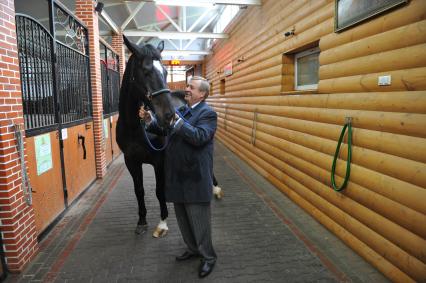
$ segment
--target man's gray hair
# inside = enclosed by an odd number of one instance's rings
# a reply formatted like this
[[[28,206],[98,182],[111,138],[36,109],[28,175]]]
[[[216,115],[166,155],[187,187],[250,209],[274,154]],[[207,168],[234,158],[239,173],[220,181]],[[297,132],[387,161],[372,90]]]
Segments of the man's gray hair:
[[[200,76],[195,76],[191,78],[191,81],[196,80],[200,81],[199,91],[204,92],[205,92],[205,94],[204,98],[205,100],[208,96],[210,91],[210,85],[207,79],[204,78]]]

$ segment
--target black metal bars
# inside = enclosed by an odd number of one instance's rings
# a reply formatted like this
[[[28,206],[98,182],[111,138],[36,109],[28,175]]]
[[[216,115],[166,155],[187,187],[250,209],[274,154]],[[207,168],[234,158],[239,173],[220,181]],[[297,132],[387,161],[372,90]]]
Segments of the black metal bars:
[[[52,64],[53,65],[51,54],[53,52],[51,48],[53,39],[49,32],[39,23],[31,17],[18,14],[16,18],[17,39],[23,102],[24,117],[25,125],[27,130],[44,128],[49,128],[56,125],[54,97]]]
[[[58,96],[60,104],[60,113],[61,121],[63,124],[85,119],[91,117],[91,112],[89,92],[89,83],[88,79],[89,73],[87,66],[89,63],[89,58],[85,55],[73,49],[66,46],[59,42],[57,42],[57,48],[58,84]]]
[[[54,3],[54,10],[56,15],[52,15],[55,26],[54,31],[55,37],[51,34],[36,20],[26,15],[16,13],[16,24],[22,91],[24,117],[27,136],[38,134],[57,128],[59,124],[73,123],[89,119],[92,115],[91,108],[91,98],[89,61],[87,45],[87,29],[64,10]],[[56,35],[55,30],[60,27],[64,28],[58,30]]]
[[[104,44],[101,41],[100,46],[101,68],[102,89],[103,111],[104,116],[112,114],[118,112],[118,106],[120,87],[120,75],[118,71],[119,67],[119,58],[117,54],[116,54]]]

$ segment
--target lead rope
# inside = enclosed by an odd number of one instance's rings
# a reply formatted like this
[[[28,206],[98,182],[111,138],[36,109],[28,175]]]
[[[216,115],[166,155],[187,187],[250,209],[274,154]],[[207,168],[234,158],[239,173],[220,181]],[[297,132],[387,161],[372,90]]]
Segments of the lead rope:
[[[144,133],[144,137],[148,145],[152,150],[157,151],[162,151],[167,147],[168,143],[169,140],[167,136],[165,138],[166,140],[163,146],[158,148],[155,147],[151,142],[147,134],[145,127],[145,123],[143,119],[140,119],[140,121],[143,133]]]
[[[155,147],[151,142],[147,134],[145,126],[146,126],[145,121],[142,119],[140,119],[140,121],[143,133],[144,133],[144,137],[148,145],[152,150],[157,151],[163,151],[167,146],[169,141],[168,136],[166,136],[166,140],[164,145],[162,147],[158,148]],[[177,109],[175,109],[175,111],[182,120],[188,123],[188,122],[184,117],[188,110],[184,113],[182,113]]]

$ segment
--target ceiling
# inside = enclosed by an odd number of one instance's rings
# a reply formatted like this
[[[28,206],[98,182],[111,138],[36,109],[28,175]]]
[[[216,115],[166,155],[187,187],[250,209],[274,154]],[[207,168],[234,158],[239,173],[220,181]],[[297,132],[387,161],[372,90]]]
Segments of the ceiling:
[[[94,0],[94,6],[99,2],[103,2],[103,8],[100,14],[99,21],[100,34],[107,42],[111,42],[111,34],[123,32],[134,43],[150,43],[156,46],[162,39],[166,45],[163,54],[163,59],[167,60],[176,59],[187,61],[200,61],[211,52],[211,39],[227,39],[226,29],[220,33],[214,33],[213,29],[222,14],[226,6],[231,5],[239,13],[243,12],[248,5],[261,5],[261,0],[133,0]],[[47,0],[15,0],[15,7],[17,12],[28,14],[38,20],[47,27],[49,21]],[[63,3],[70,11],[75,12],[75,0],[54,0]]]
[[[146,1],[134,0],[130,1],[118,0],[100,0],[104,5],[100,20],[100,34],[107,39],[115,31],[121,31],[135,43],[147,42],[156,45],[163,39],[166,47],[162,57],[167,60],[174,59],[193,61],[203,60],[204,56],[210,53],[210,48],[209,39],[220,39],[227,38],[227,33],[213,33],[213,29],[219,18],[228,4],[238,8],[241,12],[249,5],[260,5],[261,0],[164,0],[152,0]]]

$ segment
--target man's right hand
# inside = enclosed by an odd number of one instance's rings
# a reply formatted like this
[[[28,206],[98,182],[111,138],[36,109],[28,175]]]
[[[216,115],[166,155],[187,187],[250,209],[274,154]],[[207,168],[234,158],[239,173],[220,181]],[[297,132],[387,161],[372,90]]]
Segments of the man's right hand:
[[[145,123],[149,124],[151,122],[152,118],[150,112],[150,111],[145,110],[142,105],[139,110],[139,115],[140,119],[144,120],[145,122]]]

